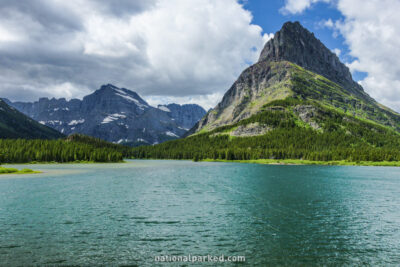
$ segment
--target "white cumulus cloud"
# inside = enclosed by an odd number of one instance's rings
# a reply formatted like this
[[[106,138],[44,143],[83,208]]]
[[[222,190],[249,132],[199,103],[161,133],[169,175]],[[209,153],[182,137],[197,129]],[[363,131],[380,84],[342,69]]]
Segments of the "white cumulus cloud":
[[[314,4],[319,2],[323,2],[328,3],[332,1],[333,0],[285,0],[285,4],[283,8],[282,7],[281,12],[290,14],[294,14],[301,13],[312,6]]]
[[[114,5],[108,1],[82,0],[57,1],[51,0],[26,1],[2,0],[0,4],[0,51],[0,56],[3,60],[0,69],[0,94],[4,97],[21,100],[31,100],[41,96],[51,96],[80,97],[106,83],[111,83],[134,90],[145,97],[162,96],[191,99],[196,97],[203,102],[225,92],[245,67],[256,61],[264,44],[272,35],[262,34],[262,28],[252,23],[252,14],[235,0],[153,0],[149,1],[129,0],[120,0]]]
[[[372,0],[367,2],[359,0],[339,0],[338,7],[346,19],[336,22],[336,27],[344,37],[349,47],[351,55],[357,59],[350,63],[350,68],[354,71],[359,71],[368,73],[367,77],[359,82],[369,94],[380,102],[400,112],[400,62],[397,55],[400,55],[400,18],[397,11],[400,10],[400,1],[396,0]]]
[[[339,57],[341,53],[341,50],[337,48],[335,48],[331,51],[333,52]]]

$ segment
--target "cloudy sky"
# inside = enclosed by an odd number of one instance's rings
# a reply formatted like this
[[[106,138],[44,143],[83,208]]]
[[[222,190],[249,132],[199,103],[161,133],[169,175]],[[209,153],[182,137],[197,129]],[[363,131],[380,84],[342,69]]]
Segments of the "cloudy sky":
[[[312,31],[350,67],[354,76],[372,97],[400,112],[400,61],[397,57],[400,53],[400,17],[396,14],[400,7],[400,0],[241,0],[113,0],[0,0],[0,97],[6,97],[12,100],[34,100],[44,96],[51,97],[80,98],[99,88],[103,84],[109,83],[136,91],[152,104],[173,102],[184,103],[198,103],[207,108],[215,105],[244,68],[255,62],[265,42],[288,20],[297,20]]]

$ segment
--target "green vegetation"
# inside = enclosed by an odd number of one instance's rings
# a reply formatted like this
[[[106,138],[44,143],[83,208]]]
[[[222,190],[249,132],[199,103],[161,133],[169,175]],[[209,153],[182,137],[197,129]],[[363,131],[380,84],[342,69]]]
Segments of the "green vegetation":
[[[36,139],[55,139],[64,137],[64,135],[57,131],[53,129],[43,125],[35,121],[13,108],[7,105],[4,100],[0,99],[0,138],[13,138]]]
[[[340,160],[342,161],[313,161],[307,160],[285,159],[277,160],[273,159],[269,159],[247,160],[223,160],[205,159],[201,161],[212,162],[218,162],[251,163],[257,164],[276,165],[323,165],[346,166],[383,166],[400,167],[400,161],[379,161],[375,162],[371,161],[359,161],[357,162]]]
[[[1,167],[0,165],[0,175],[3,174],[24,174],[35,173],[39,173],[41,172],[30,170],[32,169],[24,169],[20,170],[13,168],[9,168]]]
[[[315,100],[322,104],[339,109],[344,112],[360,118],[369,120],[381,124],[382,126],[387,125],[400,132],[400,116],[389,109],[377,103],[367,95],[361,91],[357,96],[352,94],[347,90],[341,86],[320,75],[304,69],[296,64],[291,63],[291,72],[290,79],[292,91],[301,99]]]
[[[130,148],[114,144],[95,138],[79,135],[72,135],[65,139],[53,140],[44,140],[38,139],[34,140],[18,139],[0,139],[0,163],[19,163],[42,162],[56,162],[61,163],[82,161],[87,162],[121,162],[124,157],[131,157],[131,150]]]
[[[335,109],[320,105],[315,101],[307,101],[296,98],[289,98],[284,100],[278,100],[265,105],[261,112],[249,118],[230,125],[223,126],[206,133],[200,133],[183,139],[167,142],[154,146],[144,146],[133,149],[133,156],[137,158],[168,159],[189,159],[202,160],[206,159],[221,160],[248,160],[271,159],[277,160],[288,159],[315,161],[344,161],[360,163],[365,162],[393,162],[400,161],[400,135],[394,130],[348,115]],[[263,135],[231,138],[228,134],[221,134],[241,125],[246,125],[257,122],[272,129]],[[301,116],[295,111],[304,106],[308,113]],[[319,129],[313,129],[312,125],[318,125]]]

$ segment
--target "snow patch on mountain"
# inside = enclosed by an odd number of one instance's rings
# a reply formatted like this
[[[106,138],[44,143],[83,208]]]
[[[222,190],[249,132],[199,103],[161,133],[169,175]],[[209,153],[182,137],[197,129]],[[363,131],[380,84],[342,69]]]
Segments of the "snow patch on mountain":
[[[106,124],[119,119],[123,119],[127,117],[125,115],[114,113],[116,114],[111,114],[104,118],[102,122],[100,123],[102,124]]]
[[[158,108],[159,109],[166,112],[170,112],[172,111],[165,106],[163,106],[159,105]]]
[[[123,95],[118,93],[115,94],[131,102],[134,102],[137,106],[143,110],[144,109],[148,107],[148,106],[141,103],[136,99],[132,97],[127,95]]]
[[[174,133],[170,131],[165,132],[166,135],[173,137],[180,137]]]
[[[118,144],[130,142],[132,140],[126,139],[120,139],[116,142],[114,142]]]
[[[80,124],[84,123],[85,121],[85,119],[82,119],[78,120],[73,120],[68,123],[69,126]]]

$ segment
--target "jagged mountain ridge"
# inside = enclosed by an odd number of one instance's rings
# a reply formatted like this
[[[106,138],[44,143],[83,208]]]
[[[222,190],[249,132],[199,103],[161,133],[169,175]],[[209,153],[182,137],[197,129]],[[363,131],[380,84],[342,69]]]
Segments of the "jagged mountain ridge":
[[[168,140],[175,139],[181,136],[201,118],[205,113],[204,109],[198,106],[197,109],[203,112],[193,114],[189,112],[192,119],[192,125],[185,124],[181,126],[179,117],[175,117],[175,113],[165,111],[165,109],[152,107],[136,93],[127,89],[117,87],[110,84],[103,86],[91,94],[86,96],[81,100],[77,99],[72,99],[68,101],[64,98],[58,99],[54,99],[42,98],[35,102],[12,102],[8,101],[10,105],[43,124],[53,128],[67,135],[75,133],[79,133],[103,139],[107,141],[131,145],[160,143]],[[176,113],[179,114],[179,110],[186,112],[187,108],[176,104]]]
[[[33,139],[55,139],[63,137],[64,135],[55,130],[43,125],[42,125],[23,114],[12,107],[11,107],[4,101],[0,98],[0,138],[10,138],[14,139],[18,138]]]
[[[185,104],[181,105],[172,103],[174,104],[162,105],[158,105],[158,108],[164,110],[164,111],[169,112],[170,116],[182,127],[187,130],[188,130],[194,126],[199,120],[201,118],[206,114],[206,111],[200,106],[196,104]]]
[[[358,83],[354,82],[348,68],[340,62],[337,56],[326,47],[311,33],[297,22],[287,22],[283,26],[265,46],[261,53],[259,61],[242,72],[240,76],[224,96],[221,102],[203,118],[189,131],[188,135],[198,132],[209,131],[222,126],[235,123],[239,121],[250,117],[260,112],[262,107],[272,101],[292,97],[301,99],[314,100],[341,110],[354,116],[372,121],[381,125],[390,127],[400,132],[400,115],[378,103],[369,96]]]

